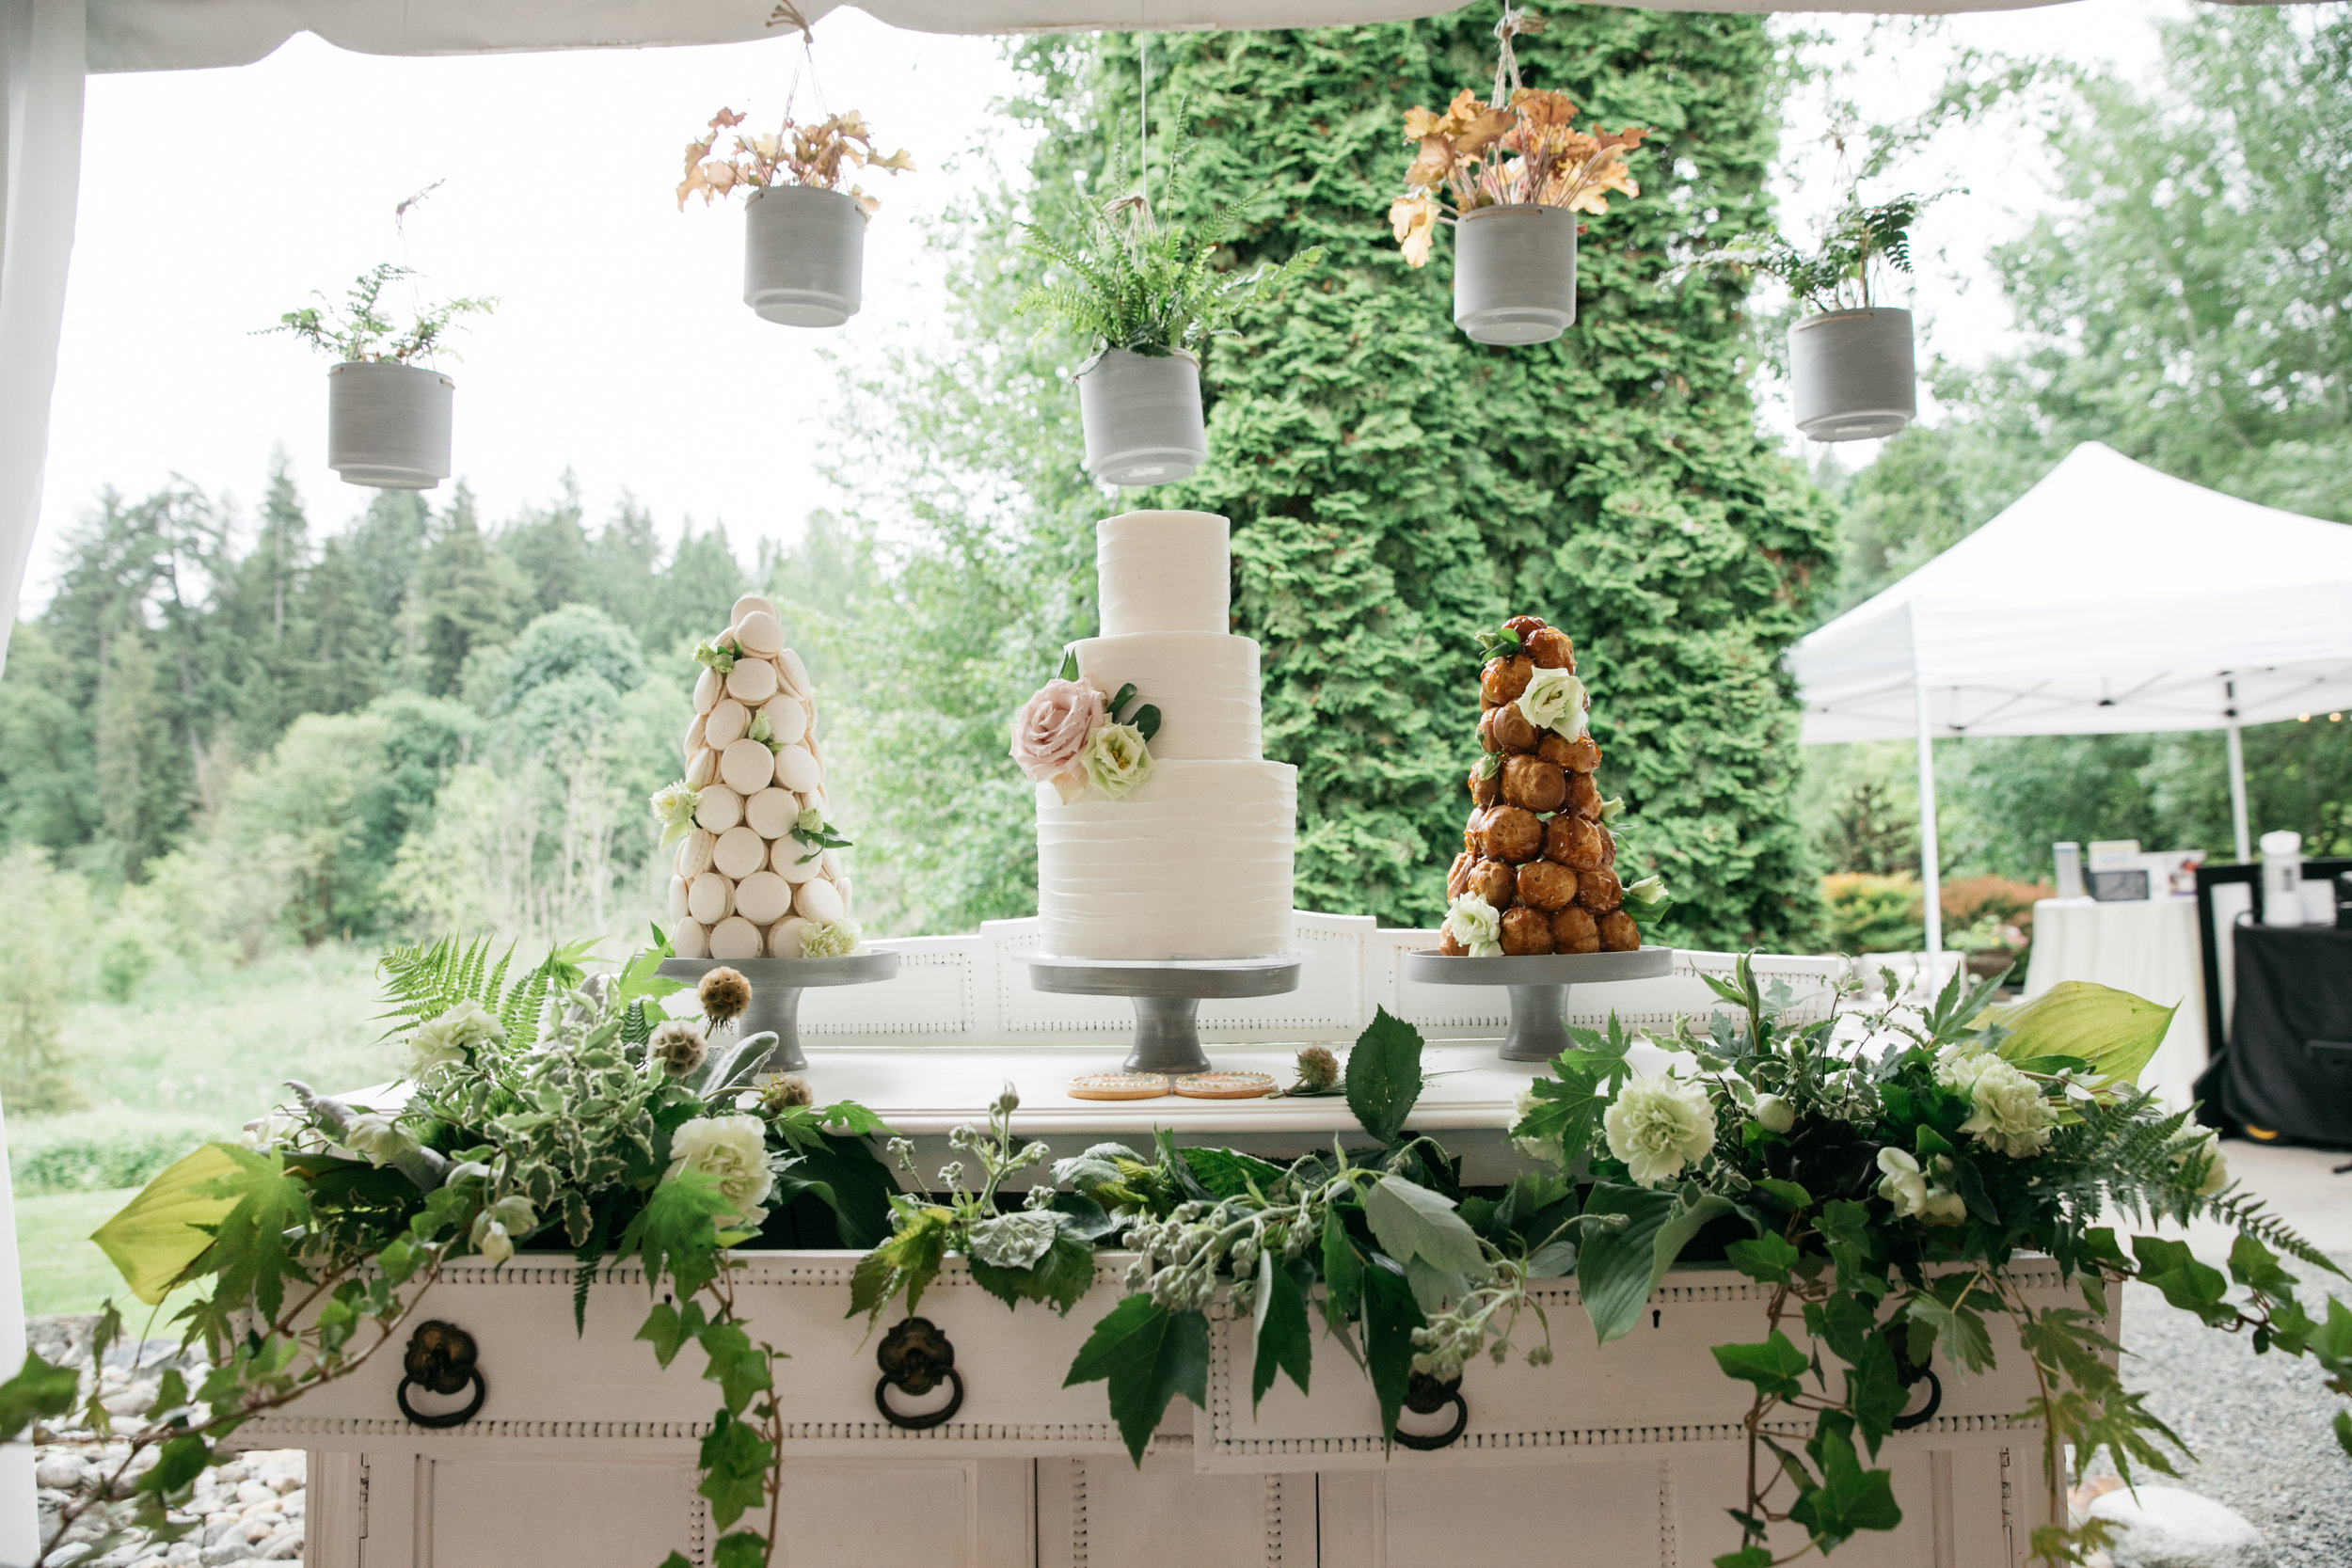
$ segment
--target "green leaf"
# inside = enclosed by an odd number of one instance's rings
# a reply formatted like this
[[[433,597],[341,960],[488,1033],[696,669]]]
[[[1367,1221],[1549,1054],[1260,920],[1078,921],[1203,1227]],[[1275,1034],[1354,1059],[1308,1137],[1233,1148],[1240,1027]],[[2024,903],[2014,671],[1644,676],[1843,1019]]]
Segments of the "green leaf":
[[[1999,1025],[2010,1031],[1997,1046],[1998,1056],[2012,1063],[2046,1056],[2067,1056],[2087,1062],[2098,1072],[2126,1083],[2135,1083],[2162,1042],[2176,1010],[2120,990],[2083,981],[2065,981],[2029,1001],[1985,1008],[1973,1020],[1978,1028]]]
[[[1788,1283],[1801,1256],[1799,1249],[1776,1233],[1769,1232],[1756,1239],[1734,1242],[1726,1247],[1726,1257],[1736,1269],[1752,1278],[1763,1283]]]
[[[1852,1367],[1845,1374],[1847,1402],[1874,1459],[1883,1441],[1893,1433],[1893,1422],[1908,1402],[1908,1391],[1902,1384],[1891,1346],[1883,1337],[1873,1333],[1865,1339]]]
[[[1675,1194],[1604,1182],[1596,1184],[1585,1204],[1586,1214],[1625,1214],[1629,1221],[1623,1230],[1611,1231],[1588,1226],[1578,1262],[1578,1275],[1583,1305],[1603,1345],[1630,1332],[1659,1284],[1689,1241],[1710,1220],[1732,1210],[1729,1201],[1716,1195],[1704,1195],[1696,1205],[1686,1207]]]
[[[1802,1211],[1813,1205],[1813,1196],[1805,1187],[1792,1180],[1769,1178],[1762,1178],[1754,1182],[1756,1188],[1776,1197],[1793,1211]]]
[[[17,1374],[0,1386],[0,1441],[15,1441],[34,1420],[60,1417],[72,1409],[77,1400],[78,1375],[73,1368],[53,1366],[29,1350],[23,1366]]]
[[[667,1368],[684,1344],[700,1334],[706,1321],[700,1302],[689,1301],[683,1310],[664,1300],[651,1309],[635,1338],[652,1343],[660,1366]]]
[[[1774,1560],[1769,1548],[1757,1545],[1750,1545],[1734,1552],[1719,1555],[1711,1560],[1712,1568],[1773,1568]]]
[[[1789,1517],[1806,1528],[1817,1544],[1825,1554],[1861,1530],[1893,1530],[1900,1526],[1902,1515],[1891,1491],[1891,1471],[1864,1470],[1848,1438],[1820,1445],[1821,1482],[1792,1505]]]
[[[734,1215],[735,1203],[719,1191],[715,1177],[690,1170],[658,1184],[615,1247],[617,1258],[638,1257],[643,1261],[649,1291],[658,1291],[665,1272],[673,1279],[678,1297],[691,1297],[717,1276],[719,1243],[718,1220]]]
[[[1384,1175],[1363,1195],[1366,1218],[1382,1250],[1401,1264],[1410,1265],[1417,1259],[1442,1272],[1466,1275],[1484,1268],[1484,1253],[1477,1237],[1448,1198],[1393,1175]]]
[[[1823,1206],[1818,1224],[1836,1270],[1836,1284],[1841,1291],[1863,1289],[1862,1281],[1868,1277],[1864,1265],[1875,1254],[1878,1244],[1871,1227],[1867,1205],[1859,1201],[1834,1200]]]
[[[769,1568],[769,1542],[755,1531],[739,1530],[722,1537],[713,1550],[710,1568]],[[676,1560],[682,1568],[692,1568],[682,1558]]]
[[[760,1438],[755,1430],[723,1408],[715,1414],[713,1429],[702,1441],[698,1464],[705,1475],[696,1491],[710,1501],[713,1523],[723,1530],[729,1527],[745,1513],[763,1505],[770,1463],[773,1460],[773,1447]]]
[[[1254,1182],[1262,1196],[1285,1174],[1282,1167],[1255,1157],[1225,1148],[1193,1147],[1184,1148],[1180,1154],[1203,1187],[1216,1198],[1223,1199],[1244,1196]]]
[[[1802,1374],[1811,1368],[1810,1356],[1794,1345],[1779,1329],[1773,1329],[1766,1341],[1749,1344],[1732,1344],[1710,1347],[1711,1353],[1725,1375],[1754,1384],[1761,1396],[1789,1400],[1803,1394]]]
[[[1067,1231],[1057,1235],[1044,1255],[1028,1268],[1003,1268],[967,1258],[967,1264],[975,1281],[1011,1307],[1021,1300],[1052,1305],[1064,1317],[1093,1285],[1093,1249]]]
[[[1361,1309],[1366,1261],[1349,1235],[1341,1209],[1336,1203],[1326,1211],[1321,1236],[1322,1273],[1325,1284],[1325,1311],[1327,1328],[1335,1335],[1343,1336],[1347,1324]]]
[[[1409,1379],[1414,1348],[1411,1336],[1427,1323],[1403,1273],[1377,1259],[1366,1271],[1363,1305],[1365,1326],[1365,1356],[1380,1408],[1384,1441],[1391,1441]]]
[[[1136,1467],[1173,1399],[1179,1394],[1205,1408],[1209,1338],[1206,1318],[1197,1310],[1178,1312],[1156,1304],[1146,1294],[1123,1298],[1096,1326],[1072,1364],[1063,1387],[1107,1380],[1110,1408]]]
[[[893,1298],[904,1291],[910,1313],[917,1308],[922,1291],[940,1270],[951,1233],[950,1216],[946,1210],[933,1207],[914,1212],[897,1233],[880,1244],[853,1268],[850,1317],[865,1311],[873,1324]]]
[[[2291,1297],[2297,1279],[2280,1267],[2277,1255],[2252,1236],[2241,1232],[2233,1239],[2229,1260],[2230,1275],[2240,1284],[2275,1297]]]
[[[1079,677],[1079,668],[1074,644],[1065,650],[1065,655],[1060,666],[1057,678],[1066,681],[1076,681]]]
[[[288,1169],[284,1157],[276,1151],[262,1153],[229,1145],[212,1145],[229,1157],[235,1168],[189,1188],[191,1197],[232,1200],[234,1206],[215,1228],[213,1245],[199,1261],[218,1276],[215,1298],[231,1306],[252,1301],[266,1321],[278,1318],[287,1281],[307,1282],[309,1275],[287,1252],[288,1232],[298,1235],[309,1227],[310,1213],[307,1183]]]
[[[2140,1280],[2160,1290],[2169,1305],[2217,1324],[2235,1319],[2235,1311],[2225,1304],[2228,1282],[2221,1273],[2197,1260],[2187,1243],[2146,1236],[2133,1236],[2132,1243]]]
[[[1804,1310],[1808,1334],[1829,1345],[1831,1352],[1849,1364],[1857,1364],[1864,1353],[1865,1342],[1876,1333],[1875,1307],[1850,1293],[1838,1291],[1818,1303],[1808,1303]]]
[[[1309,1392],[1311,1349],[1305,1290],[1311,1277],[1304,1259],[1278,1265],[1273,1248],[1261,1250],[1255,1307],[1255,1355],[1252,1382],[1252,1412],[1275,1383],[1278,1371],[1286,1371],[1303,1395]]]
[[[1928,1325],[1935,1331],[1939,1347],[1948,1361],[1972,1372],[1981,1371],[1994,1365],[1990,1333],[1981,1314],[1970,1307],[1950,1303],[1931,1291],[1916,1293],[1908,1300],[1904,1312],[1912,1321]]]
[[[98,1228],[91,1238],[116,1266],[135,1297],[150,1306],[158,1305],[185,1270],[214,1243],[213,1230],[238,1206],[235,1196],[199,1194],[215,1180],[234,1174],[239,1167],[225,1145],[207,1144],[157,1174],[124,1208]]]
[[[1385,1147],[1396,1141],[1423,1087],[1421,1065],[1423,1042],[1417,1029],[1381,1008],[1357,1041],[1347,1060],[1344,1083],[1348,1106],[1367,1133]]]
[[[754,1342],[739,1323],[722,1321],[705,1325],[698,1338],[707,1358],[704,1378],[719,1384],[727,1410],[739,1418],[756,1394],[773,1389],[771,1369],[766,1350]]]

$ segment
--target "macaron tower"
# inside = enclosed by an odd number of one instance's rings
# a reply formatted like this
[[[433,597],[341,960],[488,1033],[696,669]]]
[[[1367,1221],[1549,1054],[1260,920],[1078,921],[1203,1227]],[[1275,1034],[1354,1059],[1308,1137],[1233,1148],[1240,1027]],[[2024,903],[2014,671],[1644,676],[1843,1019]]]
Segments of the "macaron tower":
[[[675,956],[727,960],[842,956],[856,950],[859,932],[849,918],[851,888],[838,852],[850,845],[830,827],[812,682],[801,658],[787,646],[774,605],[763,596],[747,595],[737,602],[729,627],[693,651],[701,669],[693,692],[694,714],[683,739],[684,778],[653,797],[653,810],[676,853],[668,894]]]

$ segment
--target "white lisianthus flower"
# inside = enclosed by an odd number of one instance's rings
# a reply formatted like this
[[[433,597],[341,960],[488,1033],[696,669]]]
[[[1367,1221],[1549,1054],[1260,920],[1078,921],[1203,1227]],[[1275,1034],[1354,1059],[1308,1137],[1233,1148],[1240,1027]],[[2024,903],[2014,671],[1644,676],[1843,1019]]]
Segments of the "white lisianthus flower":
[[[1993,1053],[1954,1047],[1940,1056],[1935,1071],[1938,1083],[1968,1095],[1974,1111],[1959,1131],[1975,1135],[1996,1151],[2014,1158],[2031,1158],[2043,1150],[2055,1127],[2057,1109],[2044,1098],[2038,1085],[2016,1068]]]
[[[1523,717],[1539,731],[1549,730],[1568,739],[1576,739],[1586,732],[1586,690],[1581,680],[1564,669],[1535,668],[1517,704]]]
[[[2217,1134],[2209,1128],[2186,1132],[2173,1141],[2172,1148],[2174,1158],[2184,1176],[2197,1180],[2193,1194],[2198,1196],[2208,1196],[2226,1188],[2231,1180],[2227,1162],[2219,1148]]]
[[[1081,760],[1087,778],[1104,796],[1114,800],[1120,800],[1148,779],[1154,766],[1142,733],[1132,724],[1105,723],[1096,729],[1087,744]]]
[[[1918,1218],[1931,1225],[1962,1224],[1965,1218],[1964,1202],[1947,1187],[1931,1182],[1931,1172],[1923,1168],[1913,1154],[1892,1147],[1881,1149],[1876,1162],[1883,1175],[1877,1188],[1878,1196],[1892,1204],[1897,1218]],[[1938,1156],[1934,1174],[1941,1175],[1948,1170],[1949,1161]]]
[[[1472,958],[1500,956],[1500,914],[1488,901],[1475,894],[1465,893],[1452,901],[1445,927]]]
[[[518,1195],[509,1195],[477,1214],[469,1237],[473,1249],[493,1265],[501,1264],[514,1256],[516,1237],[528,1235],[536,1226],[536,1212],[528,1200]]]
[[[667,1181],[690,1171],[713,1177],[721,1193],[734,1205],[733,1215],[747,1228],[756,1227],[767,1216],[761,1205],[772,1188],[772,1176],[767,1164],[764,1124],[750,1115],[732,1114],[692,1120],[678,1129],[672,1141],[673,1159],[663,1178]]]
[[[1627,1164],[1636,1183],[1649,1188],[1678,1177],[1686,1166],[1700,1162],[1712,1148],[1716,1130],[1714,1107],[1703,1085],[1697,1082],[1663,1077],[1636,1080],[1622,1089],[1604,1116],[1603,1126],[1612,1155]]]
[[[417,1027],[408,1040],[409,1057],[405,1076],[420,1081],[436,1066],[466,1063],[479,1046],[504,1041],[504,1030],[498,1019],[475,1000],[460,1002],[436,1018]]]
[[[1758,1095],[1754,1109],[1754,1119],[1768,1131],[1776,1133],[1787,1133],[1793,1127],[1795,1114],[1793,1105],[1785,1097],[1770,1093]]]
[[[1026,1211],[992,1216],[976,1224],[971,1230],[971,1255],[977,1261],[995,1267],[1026,1269],[1041,1260],[1051,1248],[1060,1227],[1052,1213],[1041,1211]]]
[[[421,1147],[416,1140],[399,1129],[391,1116],[375,1112],[366,1112],[353,1117],[342,1139],[344,1145],[377,1166],[382,1166],[403,1154],[415,1151]]]
[[[649,797],[651,813],[663,831],[660,847],[666,847],[682,838],[691,830],[700,803],[700,793],[680,779]]]
[[[291,1147],[293,1136],[303,1125],[301,1119],[279,1112],[274,1112],[244,1124],[239,1142],[245,1147],[253,1150],[265,1152],[281,1145]]]

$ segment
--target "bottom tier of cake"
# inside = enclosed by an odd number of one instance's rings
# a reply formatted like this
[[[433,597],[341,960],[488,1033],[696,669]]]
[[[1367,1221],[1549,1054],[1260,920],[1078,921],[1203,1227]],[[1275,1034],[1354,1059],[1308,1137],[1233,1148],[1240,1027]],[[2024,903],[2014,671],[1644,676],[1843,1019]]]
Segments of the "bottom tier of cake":
[[[1039,898],[1045,951],[1062,957],[1130,960],[1259,958],[1284,952],[1291,942],[1296,770],[1288,764],[1253,760],[1170,760],[1158,762],[1149,779],[1121,800],[1110,800],[1090,793],[1066,805],[1048,784],[1038,795]]]

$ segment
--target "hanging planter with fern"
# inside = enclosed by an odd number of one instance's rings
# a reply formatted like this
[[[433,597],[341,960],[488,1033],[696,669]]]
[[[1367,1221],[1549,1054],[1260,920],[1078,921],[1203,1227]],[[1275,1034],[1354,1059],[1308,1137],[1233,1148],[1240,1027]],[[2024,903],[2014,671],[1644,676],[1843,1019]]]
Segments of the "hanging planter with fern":
[[[383,310],[381,297],[386,286],[410,274],[410,269],[386,262],[357,278],[340,308],[326,301],[285,313],[269,332],[291,332],[336,359],[328,373],[328,464],[345,483],[380,489],[429,490],[451,474],[454,382],[449,375],[418,361],[449,352],[441,341],[460,315],[490,311],[496,302],[487,298],[462,298],[419,309],[406,331],[398,333]]]
[[[1836,442],[1881,438],[1899,433],[1916,418],[1916,380],[1912,313],[1882,304],[1891,272],[1912,273],[1908,230],[1931,198],[1909,195],[1868,208],[1851,198],[1834,218],[1819,250],[1804,252],[1778,236],[1749,236],[1697,258],[1670,277],[1677,281],[1694,269],[1718,266],[1762,271],[1782,280],[1810,312],[1802,316],[1788,331],[1788,364],[1792,410],[1798,429],[1811,441]]]
[[[1103,483],[1131,488],[1180,481],[1197,469],[1208,453],[1200,381],[1201,352],[1245,305],[1321,261],[1321,246],[1302,253],[1280,266],[1263,265],[1246,274],[1217,266],[1216,253],[1233,232],[1232,215],[1221,207],[1198,223],[1160,220],[1146,196],[1136,193],[1083,213],[1075,239],[1066,242],[1028,224],[1026,249],[1049,268],[1047,280],[1025,293],[1016,309],[1045,311],[1093,343],[1095,352],[1073,374],[1079,391],[1088,470]],[[1181,209],[1189,187],[1184,176],[1189,149],[1180,141],[1168,181],[1168,204]]]

